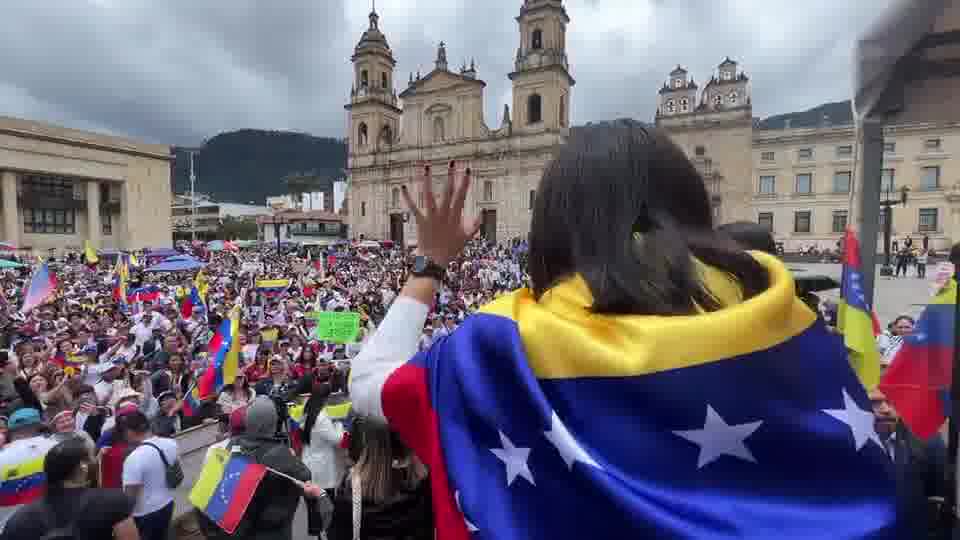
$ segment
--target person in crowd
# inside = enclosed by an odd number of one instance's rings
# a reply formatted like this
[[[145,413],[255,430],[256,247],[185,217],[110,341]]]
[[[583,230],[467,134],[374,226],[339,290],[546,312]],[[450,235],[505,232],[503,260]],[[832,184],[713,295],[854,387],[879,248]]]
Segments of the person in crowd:
[[[43,422],[39,409],[26,407],[17,410],[11,414],[7,423],[8,435],[10,441],[0,452],[0,470],[6,470],[43,455],[56,444],[56,440],[47,436],[49,431],[47,427]],[[0,506],[0,530],[4,530],[7,521],[23,504],[17,504],[8,506]]]
[[[870,398],[875,418],[875,427],[885,449],[894,465],[900,514],[905,523],[904,530],[914,531],[916,538],[936,538],[935,534],[939,529],[940,509],[945,493],[945,473],[947,450],[943,438],[936,434],[927,441],[923,441],[912,435],[902,422],[882,391],[875,389],[870,392]]]
[[[43,471],[46,477],[46,492],[41,499],[20,509],[13,515],[0,535],[0,540],[42,539],[58,530],[69,531],[73,540],[137,540],[141,538],[132,516],[135,500],[120,490],[108,489],[94,489],[89,487],[90,472],[96,467],[91,448],[82,438],[68,438],[61,441],[47,451],[43,461]]]
[[[305,489],[286,478],[267,474],[258,487],[233,538],[243,538],[247,540],[292,540],[292,521]],[[287,446],[276,440],[275,436],[278,419],[277,412],[273,402],[265,396],[259,396],[247,407],[244,434],[230,440],[226,448],[249,457],[254,461],[302,482],[310,481],[311,471],[294,455]],[[209,540],[228,538],[205,514],[200,514],[199,519],[201,527]],[[310,494],[317,497],[316,489],[311,488]]]
[[[377,540],[381,539],[430,540],[434,538],[434,524],[430,491],[426,469],[409,448],[384,423],[374,420],[359,423],[362,434],[358,436],[354,451],[359,452],[354,465],[335,496],[333,516],[327,535],[328,540]]]
[[[848,426],[822,410],[870,410],[867,397],[848,362],[842,345],[797,298],[793,278],[780,260],[765,254],[745,251],[713,227],[713,210],[703,179],[685,155],[665,134],[645,127],[582,130],[559,149],[538,186],[529,239],[530,286],[502,296],[465,321],[454,334],[417,354],[418,340],[449,265],[479,228],[479,221],[464,222],[463,211],[470,176],[450,164],[449,181],[436,198],[429,169],[416,171],[427,203],[415,205],[409,189],[401,189],[418,229],[417,255],[409,278],[373,337],[352,363],[350,393],[357,412],[388,423],[432,471],[434,515],[464,518],[436,521],[438,538],[506,527],[522,529],[524,538],[548,538],[568,534],[677,538],[753,530],[766,519],[774,520],[779,535],[817,536],[827,522],[834,538],[897,537],[896,498],[886,455],[855,451]],[[824,489],[807,468],[790,467],[796,456],[776,450],[795,447],[812,448],[852,465],[830,471],[831,497],[811,507],[811,497]],[[591,497],[591,519],[571,519],[558,510],[560,492]],[[684,513],[675,513],[677,483],[701,486],[710,481],[709,500],[690,496]],[[785,429],[755,413],[776,409],[778,417],[810,418]],[[637,498],[611,486],[611,473],[632,486],[643,485],[644,497]],[[692,384],[715,391],[679,398],[676,389]],[[724,467],[749,463],[750,494],[744,491],[744,476]],[[708,443],[719,438],[737,445],[734,458]],[[766,446],[759,429],[775,429],[777,443]],[[736,401],[718,378],[736,378]],[[739,341],[732,335],[754,325],[764,328]],[[770,347],[777,345],[777,368],[770,367]],[[605,436],[611,425],[630,438]],[[720,511],[717,497],[725,507],[744,505],[739,512]],[[717,430],[736,425],[740,435]],[[497,399],[492,397],[491,379],[497,382]],[[764,493],[763,504],[753,495],[758,489]],[[870,496],[860,489],[870,482]]]
[[[167,468],[179,460],[177,442],[169,438],[156,436],[152,433],[146,416],[138,411],[120,417],[119,421],[127,440],[137,446],[126,458],[123,463],[122,483],[124,492],[137,501],[133,513],[141,538],[145,540],[167,540],[174,506],[173,488],[167,484]]]
[[[181,420],[180,413],[182,409],[182,401],[178,400],[173,391],[167,391],[162,393],[158,396],[159,408],[158,414],[154,417],[150,419],[152,433],[160,437],[173,437],[181,428]]]
[[[913,318],[907,315],[899,315],[889,326],[887,332],[883,333],[877,337],[877,344],[881,357],[881,365],[886,366],[890,364],[902,345],[904,337],[908,336],[913,332],[915,321]]]
[[[339,484],[344,472],[340,446],[344,435],[344,429],[333,422],[324,410],[331,391],[330,384],[322,383],[315,386],[313,391],[305,406],[304,422],[302,439],[304,446],[303,461],[310,470],[312,483],[326,490],[332,500],[334,490]]]
[[[225,385],[218,398],[217,403],[220,408],[221,413],[228,416],[238,409],[245,408],[249,405],[256,396],[256,392],[251,387],[245,373],[237,373],[233,384]]]
[[[926,248],[920,250],[915,260],[916,265],[917,277],[925,280],[926,274],[926,269],[928,262],[928,252]]]

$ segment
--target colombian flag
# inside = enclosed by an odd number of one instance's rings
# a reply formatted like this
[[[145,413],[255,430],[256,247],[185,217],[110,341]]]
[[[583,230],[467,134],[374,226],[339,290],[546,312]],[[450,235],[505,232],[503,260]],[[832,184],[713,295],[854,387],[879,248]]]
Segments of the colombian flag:
[[[351,394],[356,412],[384,418],[429,468],[437,538],[467,540],[475,533],[505,539],[657,538],[771,538],[900,539],[892,465],[873,428],[872,404],[848,361],[842,340],[828,331],[796,296],[793,278],[780,261],[766,254],[753,254],[769,271],[771,287],[746,301],[730,275],[700,264],[701,280],[725,307],[719,311],[683,316],[616,316],[593,313],[590,289],[578,275],[560,282],[538,299],[526,288],[499,298],[422,353],[415,352],[428,306],[401,295],[378,330],[352,364]],[[393,354],[412,356],[408,362],[393,363]],[[798,466],[798,448],[810,466]]]
[[[922,313],[912,334],[904,337],[903,343],[884,374],[879,386],[880,390],[885,394],[907,426],[917,436],[926,439],[936,434],[947,418],[950,405],[949,390],[951,386],[954,348],[954,332],[957,291],[957,283],[952,278],[930,302]]]
[[[867,304],[862,287],[863,275],[861,271],[860,248],[858,241],[852,230],[848,228],[845,235],[841,297],[838,308],[838,328],[842,333],[845,345],[849,351],[849,360],[864,387],[869,390],[876,388],[880,373],[879,354],[876,343],[876,324],[870,308]]]
[[[26,292],[21,312],[25,314],[34,308],[46,302],[56,292],[57,282],[55,275],[49,271],[48,263],[42,263],[32,277]]]
[[[0,507],[7,507],[27,504],[38,499],[43,495],[46,485],[46,479],[43,467],[45,455],[56,443],[53,439],[41,438],[34,438],[29,444],[14,445],[4,449],[0,456]]]
[[[228,534],[233,534],[241,522],[242,518],[267,470],[265,466],[255,463],[248,457],[241,454],[231,453],[224,449],[214,449],[202,468],[199,478],[190,492],[189,499],[192,504],[216,523]]]

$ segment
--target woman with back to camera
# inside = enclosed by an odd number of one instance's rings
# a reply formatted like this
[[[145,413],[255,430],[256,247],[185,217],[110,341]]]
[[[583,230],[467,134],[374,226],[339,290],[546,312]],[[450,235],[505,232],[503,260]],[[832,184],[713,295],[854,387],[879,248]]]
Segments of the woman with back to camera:
[[[71,529],[74,540],[100,540],[112,538],[119,540],[136,540],[140,538],[132,513],[135,500],[118,489],[88,489],[90,471],[96,466],[89,444],[80,438],[69,438],[52,447],[43,459],[47,485],[47,492],[40,500],[22,508],[8,521],[0,539],[39,539],[57,529]]]
[[[868,398],[847,361],[845,350],[796,296],[791,273],[773,256],[741,250],[727,235],[714,231],[710,198],[700,175],[678,147],[656,130],[633,127],[578,129],[546,168],[537,192],[529,239],[530,288],[504,295],[471,316],[450,336],[417,355],[417,341],[445,269],[480,225],[464,223],[462,215],[471,174],[450,164],[448,183],[438,201],[429,170],[420,170],[425,206],[412,205],[409,188],[402,191],[417,222],[418,250],[409,279],[378,330],[354,362],[351,395],[357,412],[387,420],[430,469],[438,538],[464,540],[476,531],[502,538],[821,538],[897,538],[895,491],[886,454],[875,439]],[[798,450],[805,464],[797,468]]]

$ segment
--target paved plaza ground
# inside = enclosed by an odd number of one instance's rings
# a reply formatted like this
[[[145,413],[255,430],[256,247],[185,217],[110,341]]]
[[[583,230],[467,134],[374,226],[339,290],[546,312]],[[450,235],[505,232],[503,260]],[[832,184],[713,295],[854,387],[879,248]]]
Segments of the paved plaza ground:
[[[893,278],[879,277],[879,265],[877,268],[875,308],[881,324],[885,325],[902,313],[916,317],[922,310],[932,295],[933,287],[932,283],[935,266],[930,265],[927,270],[927,279],[917,279],[915,270],[910,268],[909,277]],[[813,274],[825,275],[832,277],[839,281],[841,272],[841,264],[789,264],[790,269],[800,270],[796,275]],[[836,299],[839,295],[839,289],[820,293],[821,298],[832,298]]]

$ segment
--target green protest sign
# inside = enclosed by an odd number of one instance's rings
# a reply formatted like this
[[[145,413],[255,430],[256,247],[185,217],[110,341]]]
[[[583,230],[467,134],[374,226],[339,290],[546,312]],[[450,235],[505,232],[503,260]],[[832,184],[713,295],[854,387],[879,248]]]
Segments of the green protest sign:
[[[311,338],[343,344],[356,342],[360,332],[360,314],[355,312],[310,312],[307,316],[317,321]]]

